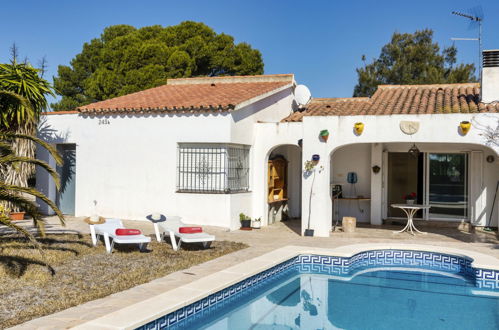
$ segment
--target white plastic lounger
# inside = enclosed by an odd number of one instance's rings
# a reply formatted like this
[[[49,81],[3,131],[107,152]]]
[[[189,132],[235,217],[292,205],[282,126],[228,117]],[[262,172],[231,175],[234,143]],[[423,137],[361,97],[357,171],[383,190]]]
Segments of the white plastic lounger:
[[[104,237],[105,246],[108,253],[111,253],[115,244],[139,244],[140,251],[144,251],[148,244],[152,239],[142,234],[138,235],[116,235],[115,233],[116,229],[125,228],[121,220],[117,219],[106,219],[106,222],[102,224],[96,224],[94,225],[90,224],[90,228],[93,246],[97,246],[99,234]],[[112,241],[109,241],[111,237]]]
[[[173,250],[178,251],[182,243],[202,243],[204,248],[209,248],[211,244],[215,239],[215,236],[203,232],[199,233],[180,233],[178,228],[188,226],[182,222],[180,217],[174,216],[168,216],[165,221],[157,222],[153,222],[155,232],[158,243],[159,241],[160,243],[165,234],[169,234]],[[176,239],[176,238],[179,238],[178,245]]]

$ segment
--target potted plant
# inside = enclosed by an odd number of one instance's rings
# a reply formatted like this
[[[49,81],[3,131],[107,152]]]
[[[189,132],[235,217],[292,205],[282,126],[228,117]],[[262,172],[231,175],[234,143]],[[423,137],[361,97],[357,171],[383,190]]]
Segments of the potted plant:
[[[252,227],[256,229],[260,229],[261,227],[261,217],[259,218],[255,218],[253,221]]]
[[[354,130],[356,135],[361,135],[364,129],[364,124],[362,122],[358,122],[354,124]]]
[[[240,213],[239,218],[240,216],[241,228],[241,229],[246,230],[251,230],[251,218],[247,216],[243,213]]]
[[[463,134],[466,135],[468,133],[471,128],[471,123],[468,121],[461,121],[460,123],[460,127]]]
[[[304,167],[304,171],[307,172],[312,172],[315,166],[315,163],[313,161],[307,160],[306,162],[305,160]]]
[[[13,220],[24,220],[24,218],[25,212],[21,211],[17,212],[10,212],[9,215],[10,219]]]
[[[13,212],[9,210],[9,209],[2,205],[0,205],[0,214],[7,215],[9,216],[10,220],[24,220],[24,218],[25,212],[21,211],[17,212]]]
[[[415,192],[411,192],[410,194],[407,194],[403,196],[403,199],[407,202],[405,203],[411,205],[415,203],[416,197],[417,196]]]
[[[320,131],[320,136],[324,142],[328,142],[327,141],[329,137],[329,132],[326,128],[325,130]]]

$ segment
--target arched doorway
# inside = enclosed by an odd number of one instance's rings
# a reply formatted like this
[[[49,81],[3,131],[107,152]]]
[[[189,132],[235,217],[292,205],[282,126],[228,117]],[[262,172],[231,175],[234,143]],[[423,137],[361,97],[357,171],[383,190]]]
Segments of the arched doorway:
[[[267,183],[265,187],[265,202],[267,206],[266,213],[267,224],[270,225],[277,222],[286,221],[299,227],[301,223],[300,219],[301,217],[301,174],[302,168],[301,164],[302,158],[300,146],[288,144],[290,145],[281,145],[274,148],[269,152],[267,159],[267,173],[266,177]]]

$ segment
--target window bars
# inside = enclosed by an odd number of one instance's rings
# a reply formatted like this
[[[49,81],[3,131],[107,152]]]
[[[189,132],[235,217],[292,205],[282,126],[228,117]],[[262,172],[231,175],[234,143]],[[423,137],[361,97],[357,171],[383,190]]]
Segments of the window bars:
[[[249,190],[249,146],[244,145],[226,144],[211,144],[193,143],[185,144],[183,143],[178,145],[177,171],[177,191],[182,192],[211,193],[231,193],[244,192]]]

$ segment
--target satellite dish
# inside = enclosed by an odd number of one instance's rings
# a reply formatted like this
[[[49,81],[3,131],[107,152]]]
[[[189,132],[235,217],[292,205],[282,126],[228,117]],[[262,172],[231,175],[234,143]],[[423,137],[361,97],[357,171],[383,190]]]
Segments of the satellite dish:
[[[303,106],[307,104],[310,101],[311,97],[311,93],[307,86],[303,85],[297,85],[294,92],[295,96],[295,100],[299,106]]]

